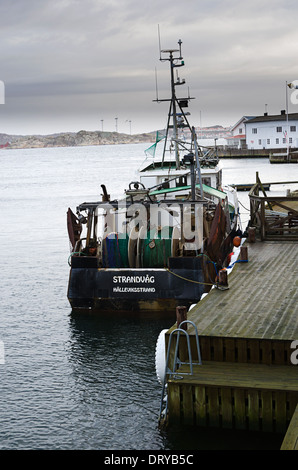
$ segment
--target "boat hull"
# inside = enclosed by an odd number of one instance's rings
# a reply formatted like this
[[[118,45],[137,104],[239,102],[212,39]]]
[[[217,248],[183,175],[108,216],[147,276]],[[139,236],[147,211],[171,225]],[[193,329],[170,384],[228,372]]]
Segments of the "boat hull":
[[[97,258],[87,257],[73,257],[69,281],[68,298],[73,309],[136,311],[147,310],[172,311],[178,305],[189,305],[199,300],[202,294],[210,289],[212,283],[205,283],[206,267],[202,258],[194,257],[170,258],[168,267],[155,269],[137,268],[101,268],[96,266]]]

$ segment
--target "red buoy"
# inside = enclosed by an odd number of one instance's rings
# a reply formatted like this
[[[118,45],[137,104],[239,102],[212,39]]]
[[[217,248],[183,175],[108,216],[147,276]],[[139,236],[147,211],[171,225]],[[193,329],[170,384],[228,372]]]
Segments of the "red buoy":
[[[239,247],[241,243],[241,238],[238,236],[237,236],[233,238],[233,244],[235,247]]]

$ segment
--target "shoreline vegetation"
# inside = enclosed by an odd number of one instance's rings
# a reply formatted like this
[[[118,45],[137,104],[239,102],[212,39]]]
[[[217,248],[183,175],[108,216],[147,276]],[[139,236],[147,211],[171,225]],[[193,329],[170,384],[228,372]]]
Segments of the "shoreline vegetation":
[[[67,132],[44,135],[18,135],[0,134],[0,149],[16,149],[35,148],[58,147],[90,146],[95,145],[131,144],[133,143],[155,142],[155,132],[138,134],[126,134],[115,132],[89,131],[82,130],[78,132]]]

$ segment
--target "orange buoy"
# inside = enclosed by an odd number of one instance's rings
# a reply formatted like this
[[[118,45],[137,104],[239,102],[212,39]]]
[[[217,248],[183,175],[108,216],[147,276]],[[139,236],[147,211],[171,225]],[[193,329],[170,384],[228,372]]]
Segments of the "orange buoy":
[[[237,236],[233,238],[233,244],[235,247],[239,247],[241,243],[241,238],[238,236]]]

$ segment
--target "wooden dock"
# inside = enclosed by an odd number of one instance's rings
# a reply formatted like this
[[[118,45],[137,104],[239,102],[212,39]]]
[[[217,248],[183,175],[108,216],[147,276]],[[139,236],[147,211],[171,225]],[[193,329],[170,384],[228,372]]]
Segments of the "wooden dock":
[[[298,154],[297,150],[293,152],[277,153],[270,153],[269,158],[270,163],[284,164],[285,163],[298,163]]]
[[[281,446],[281,450],[298,450],[298,431],[297,433],[298,427],[298,404],[297,406],[291,421]]]
[[[235,188],[238,191],[250,191],[254,185],[254,183],[250,184],[232,184],[231,186]],[[263,186],[265,190],[270,190],[270,186],[272,183],[271,184],[263,183]]]
[[[227,147],[217,146],[217,154],[220,159],[228,158],[230,159],[234,158],[239,159],[244,158],[242,159],[251,158],[268,158],[268,160],[270,156],[274,151],[274,155],[276,155],[276,161],[279,161],[279,157],[277,156],[282,155],[280,158],[283,159],[283,155],[287,153],[287,148],[275,149],[239,149],[231,147]],[[297,148],[291,148],[291,154],[297,155]],[[293,155],[293,159],[295,158]]]
[[[202,365],[194,365],[192,375],[188,364],[188,357],[186,335],[181,335],[179,342],[179,358],[182,363],[175,375],[169,377],[167,384],[167,394],[168,406],[164,424],[180,423],[201,426],[211,426],[259,431],[286,433],[298,403],[298,367],[293,360],[293,342],[298,340],[298,244],[296,240],[260,240],[258,236],[254,243],[245,242],[248,252],[248,262],[235,264],[228,277],[228,289],[222,290],[215,288],[188,312],[187,318],[196,325],[199,337]],[[195,328],[189,323],[187,329],[190,342],[193,362],[197,362]],[[297,411],[291,434],[298,438],[297,419]],[[166,343],[168,344],[170,334],[178,325],[174,325],[166,334]],[[171,370],[174,353],[171,348],[169,365]]]

